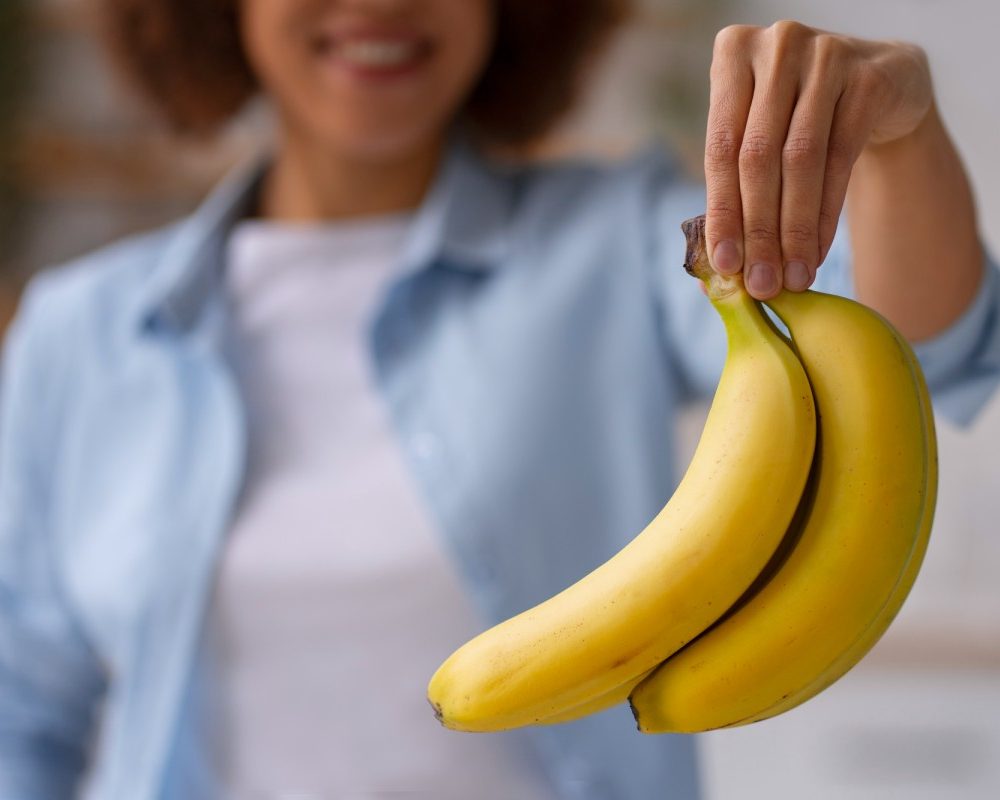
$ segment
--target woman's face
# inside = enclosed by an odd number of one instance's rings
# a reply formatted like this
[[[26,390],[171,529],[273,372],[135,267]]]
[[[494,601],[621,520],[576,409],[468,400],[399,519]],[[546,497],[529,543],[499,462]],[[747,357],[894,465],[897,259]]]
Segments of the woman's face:
[[[388,160],[399,158],[437,141],[475,83],[487,59],[493,36],[492,0],[241,0],[242,35],[247,57],[264,90],[274,99],[283,125],[338,154],[352,158]]]

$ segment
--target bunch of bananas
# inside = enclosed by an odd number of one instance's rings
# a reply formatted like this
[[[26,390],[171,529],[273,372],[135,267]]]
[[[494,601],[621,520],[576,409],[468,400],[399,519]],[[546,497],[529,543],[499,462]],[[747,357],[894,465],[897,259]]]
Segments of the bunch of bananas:
[[[763,720],[802,704],[841,677],[869,651],[895,617],[915,580],[927,546],[936,496],[937,470],[932,408],[920,368],[906,341],[878,314],[851,300],[812,292],[782,294],[768,304],[789,330],[791,344],[742,288],[741,278],[717,275],[705,255],[704,216],[683,224],[688,243],[685,268],[702,281],[728,332],[727,360],[696,453],[673,497],[648,526],[614,557],[554,597],[480,634],[448,657],[429,682],[429,699],[441,723],[456,730],[490,731],[573,720],[629,700],[641,732],[698,732]]]

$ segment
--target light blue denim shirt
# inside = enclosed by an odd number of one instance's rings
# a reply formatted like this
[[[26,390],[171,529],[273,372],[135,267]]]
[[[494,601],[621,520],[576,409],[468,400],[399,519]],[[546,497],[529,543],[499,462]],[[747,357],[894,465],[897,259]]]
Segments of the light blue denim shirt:
[[[228,231],[252,201],[259,167],[225,182],[191,217],[172,227],[118,244],[34,280],[6,346],[0,429],[0,800],[52,800],[69,797],[90,763],[89,796],[103,800],[190,800],[220,796],[205,762],[197,721],[204,706],[198,644],[206,601],[241,482],[246,434],[241,406],[227,365],[226,308],[220,280]],[[647,154],[623,164],[501,168],[456,145],[414,223],[406,253],[370,327],[370,354],[402,448],[485,623],[500,620],[548,597],[613,554],[659,510],[674,488],[674,425],[679,404],[713,390],[725,354],[722,327],[682,265],[684,247],[678,223],[704,209],[703,189],[685,184],[674,166],[661,154]],[[593,800],[691,799],[698,795],[694,737],[639,735],[625,706],[576,723],[509,734],[527,737],[544,763],[558,797]],[[968,419],[990,394],[1000,371],[999,285],[992,267],[973,306],[948,332],[919,349],[938,405],[960,420]],[[819,274],[825,288],[850,292],[847,248],[842,239]]]

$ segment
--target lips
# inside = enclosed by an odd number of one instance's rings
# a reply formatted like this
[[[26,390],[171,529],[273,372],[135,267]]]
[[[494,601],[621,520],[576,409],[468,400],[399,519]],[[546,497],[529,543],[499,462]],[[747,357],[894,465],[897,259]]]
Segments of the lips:
[[[418,41],[405,41],[380,39],[363,39],[361,40],[351,40],[335,44],[335,53],[338,58],[351,65],[366,68],[386,68],[399,67],[415,61],[421,56],[423,49]]]
[[[316,41],[315,52],[330,64],[362,76],[375,77],[396,75],[407,72],[417,67],[428,58],[431,48],[429,40],[420,36],[396,32],[334,32],[323,36]]]

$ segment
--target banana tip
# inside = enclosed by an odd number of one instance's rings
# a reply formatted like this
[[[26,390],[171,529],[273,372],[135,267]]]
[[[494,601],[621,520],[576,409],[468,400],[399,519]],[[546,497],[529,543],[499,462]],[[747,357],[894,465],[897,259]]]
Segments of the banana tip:
[[[644,728],[639,711],[636,706],[631,697],[628,700],[628,704],[636,724],[637,729],[640,733],[644,733],[648,732]]]
[[[434,713],[434,715],[438,722],[447,728],[445,721],[443,712],[439,704],[428,698],[428,701],[432,708]]]

